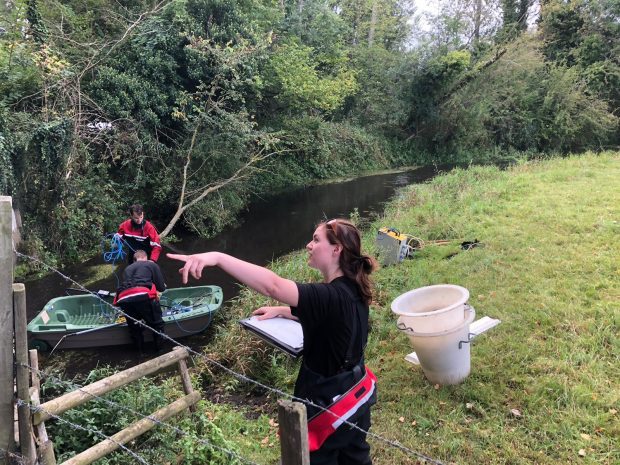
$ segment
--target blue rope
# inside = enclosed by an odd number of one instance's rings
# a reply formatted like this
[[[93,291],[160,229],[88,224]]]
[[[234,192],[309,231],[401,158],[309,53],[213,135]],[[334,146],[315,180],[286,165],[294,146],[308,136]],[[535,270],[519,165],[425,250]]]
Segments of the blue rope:
[[[126,258],[126,253],[123,249],[123,244],[127,242],[125,242],[120,235],[116,234],[107,234],[102,241],[103,258],[106,263],[111,263],[113,266],[118,261],[122,261]],[[105,246],[106,240],[110,237],[109,242],[110,249],[106,250]],[[131,248],[128,244],[126,245]]]
[[[123,246],[127,246],[130,250],[135,251],[123,238],[120,234],[106,234],[101,242],[103,254],[103,258],[106,263],[110,263],[113,267],[117,264],[115,263],[124,261],[127,254],[126,253]],[[116,287],[120,287],[120,280],[118,274],[114,271],[114,275],[116,279]],[[109,239],[110,250],[106,250],[106,243]]]
[[[180,330],[185,333],[190,334],[194,334],[201,333],[207,329],[210,325],[212,323],[214,310],[211,310],[210,304],[206,304],[209,310],[209,317],[207,322],[203,328],[197,331],[189,331],[184,328],[176,316],[191,310],[203,304],[201,302],[188,306],[183,305],[177,301],[172,300],[170,305],[165,304],[160,301],[160,306],[170,309],[168,314],[163,316],[170,316]],[[197,298],[197,300],[203,299],[212,295],[212,291],[207,293]],[[166,303],[169,300],[164,297]]]
[[[180,321],[176,318],[175,314],[171,314],[173,320],[181,331],[188,334],[197,334],[201,333],[207,329],[210,325],[212,321],[214,312],[210,310],[209,313],[209,318],[205,326],[197,331],[189,331],[182,327]]]

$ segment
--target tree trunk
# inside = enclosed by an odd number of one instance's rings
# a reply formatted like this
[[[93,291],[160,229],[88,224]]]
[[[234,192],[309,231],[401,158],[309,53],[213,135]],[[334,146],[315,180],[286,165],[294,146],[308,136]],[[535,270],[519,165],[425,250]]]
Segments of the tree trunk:
[[[377,20],[378,11],[377,0],[374,0],[372,3],[371,18],[368,36],[368,46],[370,47],[373,45]]]
[[[482,0],[475,0],[474,11],[474,46],[478,45],[480,38],[481,15],[482,5]]]
[[[534,0],[520,0],[519,4],[518,19],[518,25],[520,30],[526,30],[527,28],[528,11]]]
[[[298,0],[298,23],[300,30],[301,31],[305,30],[305,25],[303,19],[302,13],[303,13],[305,3],[304,0]]]
[[[185,209],[180,206],[179,207],[165,228],[160,234],[160,238],[165,238],[172,230],[178,221],[181,217]]]

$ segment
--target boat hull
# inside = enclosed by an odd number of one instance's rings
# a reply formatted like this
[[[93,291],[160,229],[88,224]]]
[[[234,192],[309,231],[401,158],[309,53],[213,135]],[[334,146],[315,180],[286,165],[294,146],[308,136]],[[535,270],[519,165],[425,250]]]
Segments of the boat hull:
[[[109,299],[103,299],[95,295],[85,295],[55,298],[51,300],[37,316],[28,324],[28,332],[31,346],[40,349],[58,348],[69,349],[124,345],[132,343],[126,323],[116,322],[117,310],[111,304]],[[209,327],[216,312],[222,304],[223,296],[221,288],[214,286],[201,286],[197,287],[169,289],[163,293],[160,302],[162,306],[165,334],[174,339],[201,333]],[[144,336],[145,342],[152,341],[153,332],[145,328]]]

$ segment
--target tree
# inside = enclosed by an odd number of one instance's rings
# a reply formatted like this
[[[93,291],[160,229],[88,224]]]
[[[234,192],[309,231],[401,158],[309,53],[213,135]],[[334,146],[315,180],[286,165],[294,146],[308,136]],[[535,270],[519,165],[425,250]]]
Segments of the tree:
[[[239,199],[248,195],[243,183],[276,149],[277,138],[272,132],[259,130],[252,108],[256,106],[262,84],[261,71],[268,56],[269,34],[262,30],[262,17],[256,14],[256,3],[209,0],[189,0],[173,4],[159,15],[148,20],[140,30],[106,66],[101,68],[90,86],[98,101],[114,119],[127,122],[122,125],[111,143],[118,168],[113,174],[124,184],[129,195],[157,203],[159,214],[169,222],[161,233],[165,238],[182,218],[186,226],[201,234],[207,234],[231,219],[241,206]],[[231,199],[225,207],[218,201],[210,200],[214,193],[227,196]],[[257,22],[252,29],[248,24],[250,15]],[[264,10],[265,17],[269,17],[269,10]]]
[[[543,1],[539,25],[545,58],[549,61],[564,66],[575,67],[587,84],[589,91],[607,101],[613,113],[617,115],[620,108],[620,36],[620,26],[618,22],[620,15],[620,3],[613,0],[603,0],[591,2],[577,1],[564,2],[553,0]]]
[[[344,113],[363,128],[375,129],[395,137],[401,137],[402,133],[400,129],[402,124],[406,120],[410,110],[409,104],[410,80],[415,71],[416,53],[390,52],[382,47],[374,46],[355,49],[352,53],[352,67],[356,72],[356,78],[358,85],[358,89],[354,95],[347,99]]]
[[[431,53],[444,53],[462,48],[467,48],[475,52],[486,45],[493,43],[496,34],[501,24],[501,18],[499,12],[499,0],[461,0],[457,1],[440,1],[437,5],[437,13],[433,14],[427,12],[423,13],[426,23],[430,24],[430,30],[419,33],[419,42],[421,47],[431,50]]]
[[[520,33],[526,30],[528,25],[528,18],[530,9],[534,3],[534,0],[501,0],[502,10],[502,30],[500,36],[500,40],[509,40],[515,37]]]
[[[312,113],[318,111],[328,114],[332,113],[343,105],[345,99],[357,89],[357,84],[353,72],[346,66],[346,62],[341,64],[331,73],[320,73],[318,69],[321,65],[313,59],[312,48],[294,43],[283,44],[278,47],[272,57],[268,66],[268,73],[269,83],[272,87],[271,91],[282,106],[288,106],[295,111]]]
[[[442,98],[448,90],[471,65],[471,53],[463,51],[453,51],[441,56],[432,57],[419,68],[414,76],[412,84],[410,114],[404,126],[409,133],[411,138],[418,138],[422,136],[426,140],[433,140],[432,131],[441,118],[440,108]]]
[[[347,42],[352,46],[379,46],[391,50],[397,50],[404,45],[409,36],[409,27],[407,23],[414,11],[413,2],[409,0],[334,0],[332,4],[334,9],[348,26],[348,37]]]
[[[166,237],[185,214],[191,211],[205,211],[209,206],[201,204],[207,197],[251,176],[268,158],[277,153],[279,140],[276,133],[258,130],[252,116],[244,108],[242,95],[237,89],[242,82],[251,76],[243,76],[243,69],[257,50],[244,41],[239,41],[234,45],[218,45],[204,39],[195,38],[191,44],[192,61],[196,63],[206,61],[216,71],[207,82],[200,82],[195,92],[183,95],[178,101],[179,106],[173,114],[189,128],[193,127],[189,144],[184,154],[178,150],[173,153],[172,160],[167,162],[168,169],[175,179],[176,209],[167,225],[161,233],[161,237]],[[200,234],[201,230],[194,221],[189,221],[190,226]],[[174,160],[184,157],[182,162]],[[176,166],[181,166],[180,173]]]
[[[40,2],[29,0],[12,3],[9,12],[9,33],[0,37],[0,72],[5,79],[1,79],[0,113],[6,123],[10,137],[0,136],[5,141],[14,179],[10,186],[15,205],[23,212],[25,248],[32,254],[46,255],[51,251],[71,259],[92,248],[92,237],[84,233],[91,227],[103,227],[108,222],[115,207],[114,196],[109,184],[92,183],[92,179],[101,174],[100,165],[90,158],[91,153],[83,149],[96,136],[86,127],[91,114],[87,107],[95,108],[80,91],[82,82],[79,74],[86,62],[74,62],[64,53],[67,49],[65,40],[59,40],[54,23],[48,21],[48,12],[56,6],[56,2]],[[89,210],[89,218],[78,213]]]
[[[452,60],[435,63],[431,69],[442,71],[443,81],[449,83],[441,95],[432,95],[426,111],[417,111],[418,119],[417,145],[434,153],[449,156],[487,151],[495,149],[544,152],[556,151],[563,152],[601,148],[613,137],[619,119],[609,112],[604,102],[587,92],[583,81],[573,69],[545,63],[536,37],[525,34],[517,41],[505,45],[504,53],[486,56],[475,65],[465,69],[465,62]],[[420,95],[415,102],[423,103],[424,88],[420,88]],[[445,81],[451,69],[456,79]]]

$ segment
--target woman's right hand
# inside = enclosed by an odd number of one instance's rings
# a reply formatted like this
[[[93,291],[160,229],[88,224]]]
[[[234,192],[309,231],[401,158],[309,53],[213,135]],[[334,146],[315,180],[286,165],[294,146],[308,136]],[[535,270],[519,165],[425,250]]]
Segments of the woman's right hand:
[[[262,320],[274,318],[279,317],[290,318],[290,307],[280,306],[265,306],[257,309],[252,312],[252,315],[258,317],[258,320]]]
[[[188,275],[192,276],[196,279],[200,279],[204,267],[217,266],[217,253],[208,252],[206,253],[189,255],[173,254],[168,253],[167,256],[172,259],[178,260],[184,262],[184,266],[179,271],[182,276],[182,281],[185,285],[188,281]]]

